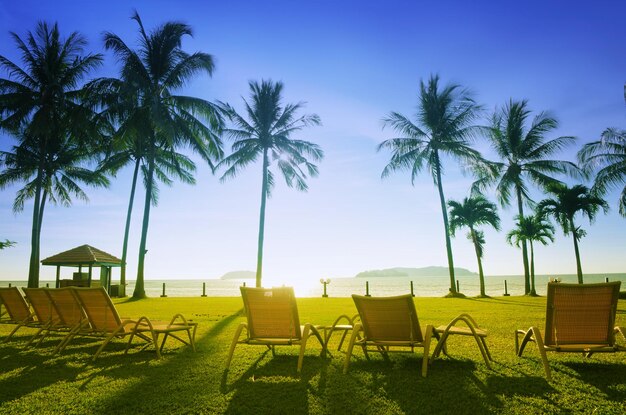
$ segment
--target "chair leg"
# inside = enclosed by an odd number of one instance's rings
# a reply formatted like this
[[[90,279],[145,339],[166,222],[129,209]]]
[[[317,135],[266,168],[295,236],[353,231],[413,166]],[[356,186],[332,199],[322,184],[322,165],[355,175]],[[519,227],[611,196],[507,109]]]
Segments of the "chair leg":
[[[31,338],[24,347],[24,348],[28,348],[39,336],[43,331],[47,329],[47,327],[43,327],[39,328],[35,335],[31,337]],[[42,339],[46,336],[45,332],[43,336],[42,334]],[[40,340],[37,344],[38,344],[42,341]]]
[[[532,337],[533,333],[532,331],[532,327],[527,330],[529,331],[517,330],[515,333],[515,343],[516,353],[520,358],[522,355],[526,345],[529,341],[533,341]],[[521,334],[525,337],[523,337],[521,345],[519,343],[519,337],[517,337]]]
[[[445,355],[448,356],[446,348],[446,343],[448,336],[448,331],[446,331],[440,336],[435,331],[435,334],[437,334],[436,338],[438,338],[438,341],[432,356],[433,360],[437,358],[443,349]]]
[[[478,336],[478,335],[474,333],[474,337],[485,362],[487,367],[491,370],[491,366],[489,361],[490,359],[488,356],[488,352],[485,350],[486,346],[486,344],[483,339]]]
[[[354,346],[356,340],[359,335],[359,331],[361,328],[360,324],[357,324],[353,329],[352,335],[350,337],[350,341],[349,341],[344,362],[344,366],[343,373],[347,373],[352,353]]]
[[[302,333],[302,337],[300,347],[300,352],[299,356],[297,369],[297,373],[301,372],[303,362],[304,354],[310,331],[311,328],[309,324],[306,324]]]
[[[430,345],[433,331],[433,327],[429,324],[426,329],[425,337],[424,342],[424,347],[422,367],[422,377],[426,377],[428,368],[429,361],[429,357]]]
[[[23,324],[18,324],[9,334],[3,341],[3,343],[9,342],[8,341],[17,331],[18,330],[22,327],[23,327]]]
[[[238,344],[238,340],[241,333],[244,328],[248,328],[246,323],[241,323],[236,330],[234,335],[233,340],[229,349],[229,353],[227,359],[225,367],[226,370],[228,370],[231,362],[236,345]]]
[[[547,380],[551,382],[551,371],[544,346],[543,340],[540,332],[538,328],[533,326],[530,330],[532,332],[540,354],[544,368]]]
[[[153,330],[151,330],[152,337],[153,339],[153,343],[156,351],[157,359],[161,359],[161,354],[158,342],[158,339],[159,333]]]
[[[492,361],[493,361],[493,359],[490,353],[488,346],[487,346],[485,338],[482,337],[480,338],[482,342],[486,353],[489,360]]]

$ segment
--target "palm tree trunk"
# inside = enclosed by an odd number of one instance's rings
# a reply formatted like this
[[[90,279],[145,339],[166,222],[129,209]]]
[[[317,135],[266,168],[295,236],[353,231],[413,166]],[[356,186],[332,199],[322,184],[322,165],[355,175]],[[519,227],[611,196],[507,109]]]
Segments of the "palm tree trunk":
[[[41,236],[41,232],[44,214],[44,210],[48,193],[44,188],[40,203],[39,214],[38,224],[37,237],[37,258],[38,264],[40,259]]]
[[[477,258],[479,275],[480,291],[480,297],[486,297],[485,283],[480,251],[478,243],[474,229],[470,228],[472,239],[474,245]]]
[[[268,171],[269,161],[266,149],[263,154],[263,173],[262,188],[260,212],[258,242],[257,264],[256,275],[256,287],[262,287],[262,273],[263,253],[264,231],[265,215],[268,180]]]
[[[130,228],[131,218],[132,213],[137,180],[140,163],[139,157],[136,161],[134,171],[129,202],[127,214],[123,244],[120,284],[120,285],[124,286],[126,282],[126,265],[128,242]]]
[[[573,219],[570,219],[570,224],[571,230],[573,237],[574,247],[576,260],[577,270],[578,283],[583,285],[583,274],[581,265],[579,249],[578,245],[576,232],[576,228],[574,224]]]
[[[445,199],[441,179],[441,168],[438,154],[436,154],[436,167],[435,165],[436,173],[436,178],[444,224],[446,248],[450,279],[450,294],[457,294],[453,260],[450,236],[448,218]]]
[[[524,275],[525,291],[525,295],[530,294],[530,284],[529,269],[528,250],[526,240],[522,240],[522,251],[523,259]],[[524,217],[523,210],[523,203],[521,189],[519,186],[516,186],[516,192],[518,203],[518,213],[521,219]]]
[[[152,201],[152,196],[154,168],[154,154],[150,154],[148,161],[148,176],[146,179],[146,191],[142,227],[142,231],[139,250],[138,265],[137,278],[133,294],[133,298],[146,298],[144,280],[144,265],[145,261],[147,236],[150,212]]]
[[[38,170],[36,181],[36,191],[34,201],[31,237],[31,252],[29,265],[28,288],[38,288],[39,284],[39,240],[38,236],[39,230],[40,208],[42,186],[43,166],[40,166]]]
[[[530,284],[531,282],[530,289],[530,295],[533,296],[537,296],[535,285],[535,278],[534,257],[534,249],[532,241],[533,240],[529,241],[530,247]]]

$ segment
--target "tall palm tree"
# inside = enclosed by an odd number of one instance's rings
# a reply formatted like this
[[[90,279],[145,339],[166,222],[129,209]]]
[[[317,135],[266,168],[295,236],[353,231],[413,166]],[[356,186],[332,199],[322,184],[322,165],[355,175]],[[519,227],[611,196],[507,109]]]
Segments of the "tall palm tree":
[[[578,157],[579,162],[584,165],[587,171],[599,169],[595,177],[595,183],[591,191],[603,196],[607,190],[620,186],[626,183],[626,130],[621,130],[614,128],[608,128],[602,134],[600,140],[585,144],[579,152]],[[626,217],[626,185],[625,185],[621,192],[619,200],[619,214]]]
[[[578,242],[585,234],[584,230],[576,226],[574,220],[576,214],[580,212],[583,216],[587,216],[591,224],[600,208],[606,213],[608,210],[608,205],[606,201],[590,192],[587,187],[579,184],[570,188],[562,184],[554,184],[547,189],[556,197],[542,200],[537,206],[537,211],[544,215],[550,215],[554,217],[563,230],[565,235],[571,233],[573,239],[577,270],[578,282],[583,284],[583,275],[581,265]]]
[[[539,242],[544,245],[547,245],[548,241],[554,242],[554,227],[541,215],[533,215],[531,216],[516,216],[516,227],[507,234],[506,238],[508,243],[515,246],[520,247],[523,241],[527,241],[530,246],[530,295],[537,296],[535,285],[534,247],[532,242]]]
[[[102,63],[102,56],[98,54],[85,54],[86,39],[76,31],[62,39],[57,23],[51,26],[44,22],[39,22],[34,33],[29,31],[24,41],[17,33],[10,33],[20,52],[23,67],[0,55],[0,67],[8,72],[9,78],[0,78],[0,129],[18,138],[20,151],[15,152],[16,157],[8,162],[26,163],[22,166],[10,165],[10,169],[20,169],[31,172],[18,178],[27,181],[26,193],[34,199],[28,283],[28,287],[37,287],[39,283],[39,259],[41,223],[45,198],[43,194],[47,179],[51,180],[50,172],[46,178],[46,162],[60,153],[66,144],[77,141],[87,146],[99,133],[93,119],[93,113],[80,103],[80,84],[86,75]],[[13,180],[5,177],[5,184]],[[36,166],[30,165],[34,161],[38,162]]]
[[[130,227],[137,182],[140,169],[145,183],[147,176],[147,170],[145,164],[145,156],[142,152],[141,141],[137,139],[133,140],[114,140],[114,144],[122,143],[122,147],[116,149],[102,160],[99,166],[99,170],[114,175],[121,169],[130,164],[133,164],[133,174],[125,224],[122,252],[122,260],[120,280],[121,285],[126,285],[126,264],[128,249],[128,241],[130,233]],[[165,151],[158,148],[155,157],[155,178],[169,186],[174,183],[169,176],[173,175],[182,182],[190,184],[195,184],[193,173],[196,169],[195,163],[185,155],[174,151]],[[158,188],[155,183],[152,188],[153,200],[158,199]]]
[[[474,245],[477,258],[480,286],[480,297],[486,297],[485,284],[482,263],[482,259],[484,251],[484,233],[475,228],[480,225],[490,225],[497,230],[500,230],[500,220],[497,211],[496,205],[490,202],[485,198],[481,196],[475,196],[468,198],[464,198],[462,202],[451,200],[447,203],[450,208],[450,232],[453,237],[456,230],[465,227],[470,228],[467,237]]]
[[[547,113],[541,112],[534,117],[531,123],[527,126],[531,113],[526,100],[520,101],[510,100],[507,104],[492,115],[490,127],[486,129],[487,137],[500,160],[494,163],[498,173],[479,179],[475,184],[475,189],[481,189],[495,183],[497,198],[502,206],[508,206],[514,196],[517,205],[518,215],[524,218],[524,203],[531,204],[528,185],[531,182],[543,189],[552,184],[560,182],[553,176],[557,174],[576,174],[579,170],[573,162],[551,159],[554,155],[568,145],[572,144],[576,138],[572,136],[563,136],[548,140],[545,136],[558,127],[558,121]],[[530,294],[530,278],[526,240],[522,240],[522,252],[525,281],[525,294]]]
[[[382,178],[386,177],[392,172],[398,170],[410,170],[412,183],[425,166],[430,172],[438,191],[443,219],[450,280],[450,292],[452,296],[457,294],[446,204],[443,188],[442,177],[444,167],[442,158],[447,156],[478,167],[483,158],[471,146],[471,141],[478,129],[474,124],[480,112],[480,107],[474,100],[470,92],[455,84],[449,84],[440,89],[438,75],[433,75],[427,82],[421,81],[415,123],[400,113],[392,112],[383,120],[384,124],[403,136],[386,140],[378,146],[378,150],[388,149],[392,152],[390,161],[382,172]]]
[[[282,174],[288,187],[293,187],[304,192],[309,189],[305,179],[318,176],[318,168],[313,162],[322,161],[323,151],[318,145],[311,142],[289,138],[295,133],[308,126],[321,125],[320,119],[316,114],[296,116],[296,113],[303,107],[304,103],[290,104],[283,104],[282,99],[283,83],[264,79],[260,83],[250,80],[249,85],[251,94],[250,101],[244,100],[247,119],[240,115],[229,104],[223,104],[224,110],[234,125],[233,128],[225,129],[225,133],[235,140],[232,146],[233,153],[223,159],[220,165],[226,168],[221,180],[235,177],[242,169],[262,158],[262,179],[256,277],[256,287],[262,287],[262,271],[266,200],[270,194],[275,181],[274,174],[270,169],[271,163],[275,162],[277,168]]]
[[[139,15],[136,11],[131,18],[137,22],[139,29],[139,50],[133,50],[118,36],[109,32],[104,34],[105,49],[113,51],[122,64],[120,80],[99,80],[101,88],[118,93],[119,101],[106,103],[112,116],[129,139],[137,140],[142,146],[141,152],[145,186],[146,190],[136,283],[133,298],[145,298],[144,273],[147,238],[151,206],[159,201],[155,178],[164,179],[157,160],[161,154],[174,155],[179,148],[189,148],[198,154],[214,169],[213,162],[223,157],[219,133],[222,123],[218,108],[208,101],[196,97],[176,95],[175,91],[181,88],[198,73],[212,74],[214,67],[212,55],[200,52],[189,54],[182,50],[182,37],[193,35],[191,27],[181,22],[167,22],[147,34]],[[175,165],[181,160],[169,159]],[[204,125],[203,120],[207,120],[209,125]]]

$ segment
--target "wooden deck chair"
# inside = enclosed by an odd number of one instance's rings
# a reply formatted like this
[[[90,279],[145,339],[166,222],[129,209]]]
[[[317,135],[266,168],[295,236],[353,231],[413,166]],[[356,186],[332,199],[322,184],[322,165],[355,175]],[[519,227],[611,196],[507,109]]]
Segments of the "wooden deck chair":
[[[399,296],[387,297],[372,297],[356,295],[352,296],[362,322],[355,324],[346,353],[343,373],[347,372],[354,345],[361,346],[367,358],[370,351],[379,352],[385,354],[391,351],[391,347],[409,348],[411,353],[416,346],[424,349],[422,364],[422,376],[426,377],[428,368],[431,337],[436,334],[431,325],[426,326],[425,332],[421,330],[412,295],[408,294]]]
[[[535,342],[539,350],[547,379],[551,381],[551,372],[546,353],[547,351],[562,352],[578,352],[589,358],[593,353],[626,351],[626,347],[616,344],[615,334],[621,333],[623,337],[626,332],[624,328],[614,326],[615,322],[620,285],[619,281],[597,284],[579,284],[549,283],[547,294],[546,323],[544,336],[535,325],[526,331],[516,330],[515,344],[517,355],[521,356],[528,342]],[[520,346],[519,342],[519,335],[524,336]]]
[[[325,344],[319,332],[320,327],[309,324],[300,325],[299,317],[295,295],[292,287],[264,288],[240,287],[246,315],[247,322],[240,324],[236,330],[229,352],[226,363],[226,371],[229,367],[235,348],[238,344],[259,345],[267,346],[274,353],[274,347],[285,345],[300,345],[300,351],[297,368],[297,373],[301,371],[305,351],[308,338],[312,334],[317,338],[322,347],[322,354],[325,354]],[[245,328],[247,334],[244,339],[239,340],[241,333]]]
[[[46,292],[50,288],[24,288],[23,291],[27,300],[30,304],[37,319],[41,324],[40,328],[27,344],[26,347],[31,344],[41,335],[37,344],[38,346],[51,331],[58,331],[63,330],[68,331],[72,328],[64,324],[53,304],[50,298]]]
[[[60,320],[59,324],[68,329],[68,334],[62,340],[56,348],[54,352],[58,352],[63,351],[73,338],[79,334],[88,334],[91,332],[87,318],[76,296],[74,295],[72,287],[62,287],[64,288],[48,289],[44,291],[52,304]]]
[[[93,357],[93,361],[98,357],[108,343],[114,338],[129,336],[126,353],[134,337],[137,336],[148,342],[144,347],[155,345],[157,357],[161,359],[161,352],[166,340],[170,336],[191,347],[195,352],[195,332],[198,324],[186,320],[181,314],[176,314],[169,323],[152,321],[144,316],[136,320],[122,319],[106,291],[103,287],[91,288],[85,288],[71,287],[85,313],[89,322],[89,334],[104,337],[104,341]],[[186,331],[189,339],[188,343],[175,333],[182,331]],[[159,347],[159,337],[162,333],[164,336]]]
[[[35,314],[31,311],[27,302],[18,287],[0,287],[0,299],[6,311],[5,314],[0,322],[14,325],[16,326],[2,342],[7,342],[21,327],[29,327],[38,328],[42,325],[37,319]]]

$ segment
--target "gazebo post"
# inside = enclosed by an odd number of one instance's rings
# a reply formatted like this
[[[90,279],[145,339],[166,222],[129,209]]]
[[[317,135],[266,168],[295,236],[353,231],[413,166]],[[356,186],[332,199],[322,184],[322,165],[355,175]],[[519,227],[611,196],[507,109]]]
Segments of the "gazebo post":
[[[88,279],[88,287],[91,287],[92,275],[92,266],[93,265],[89,264]]]
[[[111,284],[112,276],[112,267],[108,266],[110,267],[107,267],[108,271],[107,274],[107,291],[110,295]]]
[[[57,265],[56,276],[56,281],[55,288],[60,288],[60,265]]]

